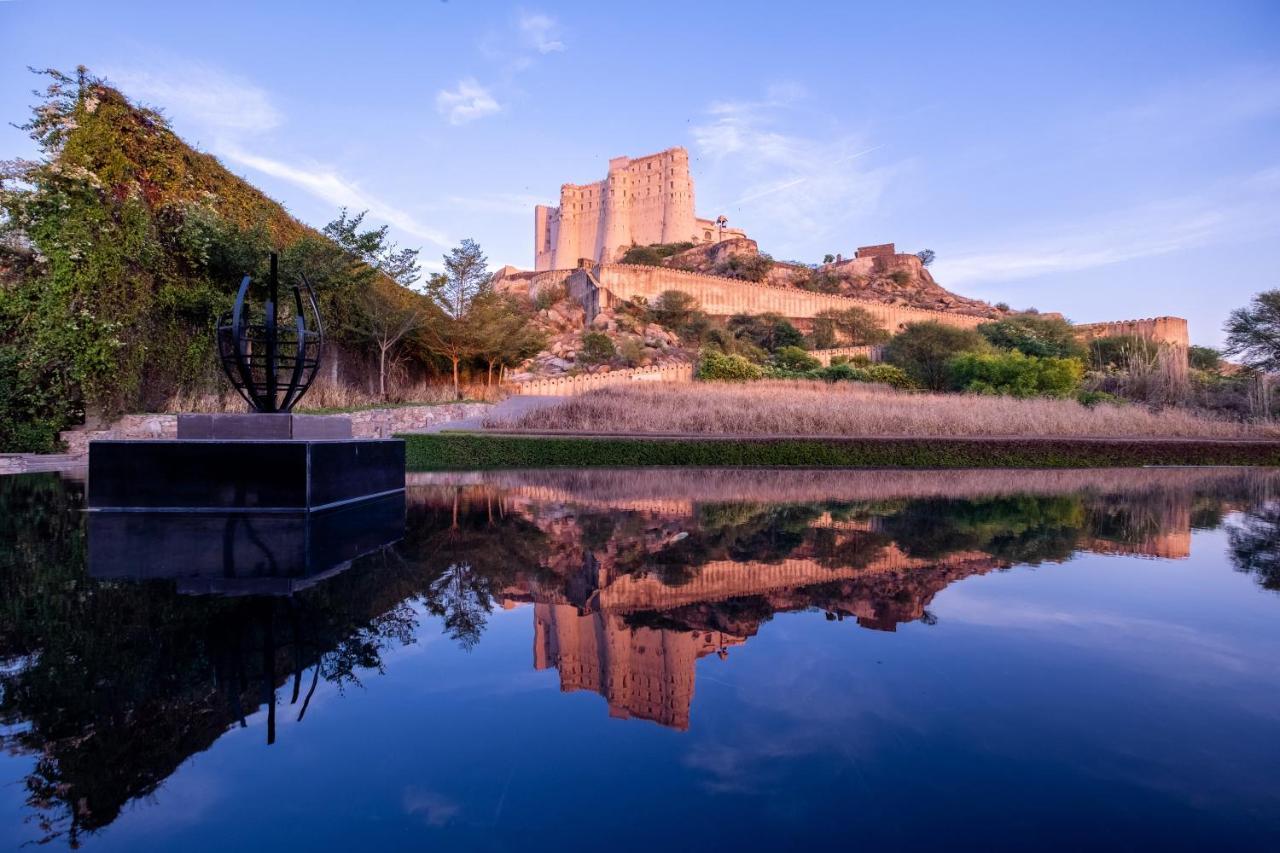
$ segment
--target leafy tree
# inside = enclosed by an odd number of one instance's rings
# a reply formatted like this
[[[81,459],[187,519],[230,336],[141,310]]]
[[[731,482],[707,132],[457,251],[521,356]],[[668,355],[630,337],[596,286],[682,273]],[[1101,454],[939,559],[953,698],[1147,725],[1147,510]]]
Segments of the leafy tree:
[[[1140,337],[1128,335],[1116,335],[1091,339],[1088,344],[1089,356],[1089,363],[1092,369],[1103,371],[1124,371],[1137,362],[1146,362],[1154,359],[1154,347],[1150,342]]]
[[[701,339],[710,327],[710,322],[696,298],[685,292],[677,290],[666,290],[649,307],[649,316],[653,321],[677,334],[685,341],[695,341]]]
[[[782,346],[774,354],[773,359],[775,366],[785,371],[802,372],[816,369],[822,366],[820,361],[807,353],[804,349],[794,346]]]
[[[824,349],[842,345],[839,341],[839,337],[844,337],[844,345],[859,346],[881,344],[890,339],[890,334],[869,311],[856,307],[845,309],[826,309],[816,315],[813,322],[813,338],[815,347]]]
[[[1036,357],[1015,350],[996,353],[961,353],[950,361],[953,385],[961,390],[970,392],[1025,397],[1041,396],[1064,397],[1072,395],[1078,387],[1084,372],[1083,362],[1076,358]]]
[[[949,388],[951,377],[949,361],[963,352],[982,352],[989,348],[989,344],[977,331],[944,325],[935,321],[908,324],[905,330],[892,338],[886,346],[884,357],[887,362],[899,367],[926,389],[940,391]]]
[[[1222,353],[1218,350],[1211,347],[1196,345],[1191,345],[1188,351],[1188,359],[1190,367],[1212,373],[1220,370],[1223,362]]]
[[[486,384],[492,384],[495,369],[514,365],[533,356],[545,346],[547,336],[532,324],[533,310],[529,302],[510,295],[489,292],[479,297],[473,303],[472,318],[478,341],[478,354],[487,364]]]
[[[1227,335],[1224,353],[1230,356],[1238,356],[1247,367],[1270,373],[1280,372],[1280,289],[1264,292],[1255,296],[1248,306],[1234,310],[1230,315],[1225,327]]]
[[[835,262],[835,255],[828,253],[823,256],[823,264],[829,264]]]
[[[936,255],[934,251],[930,249],[924,249],[916,253],[916,255],[920,260],[923,266],[928,267],[935,259]]]
[[[804,337],[783,315],[775,313],[752,315],[746,313],[735,315],[729,319],[727,326],[734,336],[741,338],[771,353],[784,346],[803,347]]]
[[[1019,314],[978,326],[978,331],[995,346],[1002,349],[1019,351],[1028,356],[1043,357],[1084,358],[1087,350],[1077,337],[1074,328],[1064,319],[1036,314]]]
[[[455,398],[461,400],[460,362],[477,354],[484,344],[471,315],[472,306],[476,299],[489,291],[491,280],[487,267],[487,259],[475,240],[465,239],[444,257],[445,272],[431,275],[427,283],[427,293],[445,313],[440,322],[423,327],[424,335],[428,348],[449,360],[451,364]]]

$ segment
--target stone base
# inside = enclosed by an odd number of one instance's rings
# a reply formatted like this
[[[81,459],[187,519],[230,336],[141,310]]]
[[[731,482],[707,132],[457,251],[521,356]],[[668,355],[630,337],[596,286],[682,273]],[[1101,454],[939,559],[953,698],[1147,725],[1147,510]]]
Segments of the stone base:
[[[352,420],[345,416],[298,415],[288,413],[254,413],[250,414],[181,414],[177,416],[177,439],[197,440],[336,440],[352,438]]]
[[[215,512],[91,512],[88,517],[88,569],[93,578],[143,581],[174,580],[179,594],[284,595],[295,593],[349,568],[352,560],[398,541],[404,535],[405,499],[403,492],[327,510],[261,513]]]
[[[151,511],[316,511],[405,490],[405,443],[396,439],[368,440],[178,440],[93,441],[89,446],[89,510]]]

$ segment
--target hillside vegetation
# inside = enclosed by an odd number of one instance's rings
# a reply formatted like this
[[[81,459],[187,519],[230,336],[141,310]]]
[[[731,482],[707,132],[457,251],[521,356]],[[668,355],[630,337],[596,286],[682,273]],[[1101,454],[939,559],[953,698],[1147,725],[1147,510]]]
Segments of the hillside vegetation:
[[[361,355],[369,350],[369,336],[357,333],[356,312],[375,303],[430,309],[425,299],[396,283],[416,276],[416,251],[395,251],[384,243],[385,229],[360,232],[360,217],[343,215],[323,233],[301,224],[279,204],[226,169],[215,158],[185,145],[159,113],[132,105],[122,93],[81,70],[75,77],[48,70],[49,85],[25,128],[43,151],[41,162],[7,161],[0,176],[0,450],[52,450],[59,430],[86,419],[105,419],[122,412],[154,409],[174,394],[220,388],[212,331],[218,317],[229,308],[242,275],[262,276],[270,250],[280,252],[283,281],[292,282],[304,271],[316,287],[326,327],[334,344]]]

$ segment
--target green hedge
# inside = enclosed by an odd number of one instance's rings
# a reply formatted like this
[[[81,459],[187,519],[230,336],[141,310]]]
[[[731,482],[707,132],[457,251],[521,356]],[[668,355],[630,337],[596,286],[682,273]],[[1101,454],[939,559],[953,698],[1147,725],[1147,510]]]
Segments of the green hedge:
[[[715,438],[702,439],[565,436],[485,435],[470,433],[405,434],[408,469],[417,471],[547,467],[750,466],[934,468],[1016,468],[1125,467],[1148,465],[1280,465],[1280,442],[1240,441],[1073,439],[1014,438],[1010,439],[908,438],[837,439]]]

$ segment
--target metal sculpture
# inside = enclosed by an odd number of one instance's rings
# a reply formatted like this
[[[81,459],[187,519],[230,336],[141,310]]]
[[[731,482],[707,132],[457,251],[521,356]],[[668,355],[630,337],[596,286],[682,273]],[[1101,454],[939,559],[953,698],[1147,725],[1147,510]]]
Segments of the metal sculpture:
[[[231,313],[220,320],[215,332],[221,365],[233,386],[255,412],[270,413],[289,413],[311,385],[319,369],[323,330],[313,290],[305,276],[300,276],[301,286],[293,285],[293,312],[289,323],[281,324],[279,315],[278,256],[271,253],[268,294],[260,322],[253,322],[247,311],[246,300],[251,280],[247,275],[243,278]]]

